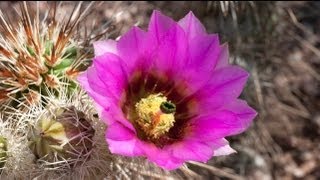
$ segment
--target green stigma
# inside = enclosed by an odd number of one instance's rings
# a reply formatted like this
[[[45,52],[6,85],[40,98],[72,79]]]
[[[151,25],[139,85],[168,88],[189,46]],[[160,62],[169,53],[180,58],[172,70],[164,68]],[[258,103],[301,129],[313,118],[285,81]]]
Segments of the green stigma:
[[[170,102],[166,101],[162,103],[161,102],[160,108],[163,113],[167,114],[174,113],[176,111],[176,107],[175,104],[174,104]]]
[[[158,94],[152,94],[145,98],[143,98],[135,105],[138,118],[136,121],[140,126],[145,133],[150,137],[154,138],[158,138],[166,133],[170,130],[170,128],[174,126],[175,119],[174,116],[176,109],[176,105],[168,101],[166,97],[160,93]]]

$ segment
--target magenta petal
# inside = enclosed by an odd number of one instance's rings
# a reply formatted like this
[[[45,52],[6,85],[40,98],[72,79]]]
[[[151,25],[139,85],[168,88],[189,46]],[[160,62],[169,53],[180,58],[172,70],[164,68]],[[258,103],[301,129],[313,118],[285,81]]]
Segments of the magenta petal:
[[[97,109],[99,113],[101,120],[102,120],[109,125],[113,124],[115,121],[119,122],[128,128],[132,130],[134,130],[133,126],[129,121],[124,118],[122,110],[118,107],[118,99],[113,98],[112,96],[107,96],[109,95],[107,89],[105,88],[103,83],[101,83],[100,79],[96,77],[96,72],[94,67],[90,67],[87,71],[87,72],[81,74],[78,78],[78,80],[81,84],[81,85],[86,91],[95,101],[95,106]]]
[[[104,54],[105,53],[110,53],[117,54],[117,48],[116,46],[117,42],[113,40],[108,39],[110,40],[98,41],[93,43],[94,51],[95,56],[100,56]]]
[[[133,126],[130,121],[125,118],[123,113],[121,109],[117,107],[119,105],[113,103],[109,105],[108,109],[103,109],[102,112],[100,112],[101,119],[109,125],[111,125],[115,122],[119,122],[120,123],[127,128],[134,132],[135,132],[135,130]]]
[[[214,72],[209,82],[200,89],[195,95],[198,100],[199,105],[200,109],[199,108],[199,113],[206,114],[204,113],[209,113],[213,110],[218,108],[225,104],[229,103],[231,101],[236,99],[241,93],[249,75],[246,71],[239,67],[233,66],[228,66],[228,67],[217,70]]]
[[[199,117],[192,120],[193,127],[192,128],[191,137],[194,137],[198,139],[214,140],[216,144],[212,144],[216,147],[221,145],[215,140],[223,137],[238,134],[242,132],[247,129],[250,125],[252,121],[257,114],[255,110],[248,106],[246,102],[242,100],[235,100],[230,103],[225,105],[216,111],[212,111],[210,115]],[[221,140],[220,144],[222,143],[223,147],[227,143]],[[229,147],[224,147],[227,148]],[[228,149],[223,149],[226,150]]]
[[[104,83],[100,78],[95,67],[93,66],[91,66],[87,71],[87,75],[88,83],[91,89],[95,91],[96,94],[99,94],[108,98],[113,98],[113,96],[105,90],[106,88],[105,84]]]
[[[234,112],[223,110],[225,111],[222,111],[216,112],[210,115],[200,117],[192,120],[192,124],[193,126],[190,133],[191,134],[190,136],[197,139],[208,140],[213,140],[221,138],[232,135],[238,134],[242,132],[249,127],[251,120],[246,120],[248,119],[243,120],[237,117],[237,116]]]
[[[97,76],[94,67],[90,67],[87,71],[86,75],[90,77],[86,78],[84,73],[79,79],[82,83],[82,85],[91,97],[95,100],[95,104],[100,115],[102,120],[108,124],[110,125],[111,124],[116,121],[120,122],[129,129],[134,130],[133,126],[129,121],[124,118],[122,110],[118,108],[118,98],[114,98],[108,90],[100,80],[101,79],[94,77]],[[88,82],[84,82],[87,78]]]
[[[162,165],[158,165],[161,167],[167,170],[173,170],[178,168],[182,166],[183,162],[181,161],[169,159],[167,159],[166,163]]]
[[[208,71],[207,69],[211,70],[212,72],[219,59],[219,55],[221,50],[219,43],[219,37],[216,35],[206,35],[204,36],[199,36],[194,38],[190,44],[189,57],[190,55],[190,64],[191,68],[196,68],[200,65],[199,69]]]
[[[101,56],[96,57],[93,62],[97,75],[102,83],[104,84],[105,90],[104,90],[106,94],[112,94],[114,98],[120,99],[123,92],[124,88],[128,82],[127,77],[127,73],[125,72],[125,68],[123,64],[122,65],[122,61],[117,55],[109,53],[106,53]],[[96,82],[91,82],[94,83]]]
[[[112,102],[112,98],[111,98],[103,93],[105,91],[103,91],[105,87],[102,84],[100,80],[96,75],[94,67],[90,67],[86,72],[80,74],[77,79],[78,81],[81,85],[92,98],[99,104],[106,108],[110,106],[110,102]],[[89,83],[93,81],[94,83]],[[102,92],[102,94],[98,93],[101,92]]]
[[[207,70],[205,71],[212,70],[218,64],[225,64],[225,58],[225,47],[221,47],[219,44],[219,40],[218,35],[214,34],[208,35],[204,27],[198,19],[194,15],[191,11],[190,13],[178,22],[180,26],[184,29],[190,45],[190,52],[191,64],[190,64],[192,68],[196,68],[200,66],[200,71]]]
[[[88,70],[87,71],[79,75],[77,79],[80,84],[81,84],[82,88],[86,90],[86,91],[95,101],[94,105],[96,108],[102,120],[103,120],[108,124],[112,124],[114,119],[108,118],[104,118],[106,115],[105,111],[109,111],[110,108],[112,103],[114,103],[112,98],[99,94],[96,89],[94,91],[90,86],[87,73],[91,71]],[[92,67],[88,68],[91,69],[95,69]]]
[[[216,70],[222,68],[223,68],[229,65],[229,49],[227,44],[225,44],[219,48],[221,48],[221,49],[219,54],[217,63],[215,67]]]
[[[107,138],[107,142],[109,147],[110,152],[116,154],[127,156],[138,156],[143,155],[141,150],[137,144],[138,139],[134,139],[123,141],[117,141],[110,139]]]
[[[228,155],[236,152],[235,150],[230,147],[228,141],[226,139],[222,138],[223,139],[218,139],[210,141],[206,141],[206,143],[210,145],[214,150],[214,154],[212,155],[217,156]]]
[[[183,77],[185,81],[189,86],[188,90],[190,94],[198,90],[202,87],[211,79],[214,72],[219,69],[228,66],[228,56],[229,58],[228,49],[228,45],[220,46],[219,43],[219,39],[217,35],[207,35],[205,36],[200,36],[193,39],[190,45],[189,50],[189,58],[188,66],[185,70]]]
[[[107,136],[106,138],[110,152],[116,154],[128,156],[136,156],[143,155],[143,151],[142,153],[140,146],[137,144],[139,144],[139,140],[135,138],[129,140],[119,141],[110,139],[109,140]]]
[[[150,62],[144,60],[149,56],[150,52],[154,46],[154,44],[150,43],[148,43],[148,40],[147,33],[143,31],[137,27],[132,27],[126,34],[121,37],[117,45],[117,48],[119,52],[119,55],[121,58],[126,60],[125,62],[128,68],[128,73],[131,74],[137,68],[146,68]]]
[[[185,70],[181,78],[188,84],[188,90],[190,94],[198,90],[208,82],[212,77],[213,72],[215,67],[219,60],[219,56],[221,49],[219,46],[219,40],[218,36],[214,35],[207,35],[205,36],[196,37],[189,46],[189,52],[188,56],[189,60],[187,66],[184,70]]]
[[[241,121],[251,121],[256,117],[257,113],[254,109],[249,106],[246,101],[238,99],[234,101],[233,101],[228,104],[225,105],[222,109],[230,111],[234,113]],[[249,123],[251,122],[247,122]]]
[[[158,43],[159,43],[162,38],[167,31],[174,25],[177,25],[177,23],[175,22],[170,18],[160,13],[159,11],[155,10],[154,10],[152,15],[150,21],[148,28],[148,33],[155,38],[155,42]]]
[[[85,89],[88,93],[88,91],[93,92],[93,90],[92,90],[88,81],[87,72],[89,71],[86,71],[78,75],[77,80],[83,89]],[[89,67],[88,69],[92,68],[93,67]]]
[[[117,141],[120,141],[129,140],[133,139],[135,135],[132,131],[121,124],[119,123],[113,123],[113,124],[109,126],[106,132],[106,136],[109,140],[110,139]]]
[[[187,15],[178,22],[178,24],[182,27],[186,34],[191,44],[191,40],[195,37],[199,36],[206,35],[206,31],[204,27],[197,17],[190,11]]]
[[[185,161],[187,160],[191,160],[205,162],[209,160],[212,156],[213,155],[213,151],[211,147],[204,143],[196,141],[190,140],[185,140],[181,142],[179,142],[177,143],[172,145],[173,156],[179,159],[181,159]]]
[[[141,147],[142,147],[144,152],[148,158],[149,160],[153,162],[159,166],[168,170],[172,170],[177,168],[181,166],[183,164],[183,160],[180,160],[172,156],[171,151],[169,148],[165,147],[161,149],[157,147],[153,144],[149,143],[141,143]]]
[[[228,145],[224,145],[224,146],[218,148],[214,150],[214,152],[213,156],[220,156],[229,155],[237,152]]]
[[[180,70],[182,70],[186,63],[188,46],[187,45],[187,40],[184,32],[179,26],[175,25],[165,33],[155,53],[152,57],[152,58],[154,62],[154,67],[157,71],[164,72],[171,75],[172,77],[176,76],[180,76],[178,74]]]

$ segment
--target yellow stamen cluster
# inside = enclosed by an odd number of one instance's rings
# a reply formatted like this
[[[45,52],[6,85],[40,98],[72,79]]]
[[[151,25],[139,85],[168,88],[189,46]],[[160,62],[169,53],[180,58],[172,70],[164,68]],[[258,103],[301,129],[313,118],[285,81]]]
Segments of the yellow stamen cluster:
[[[145,98],[143,98],[135,105],[138,116],[137,122],[144,132],[150,137],[154,138],[158,138],[169,131],[171,127],[173,127],[175,121],[174,116],[175,110],[175,106],[166,99],[168,98],[164,97],[161,93],[157,94],[152,94]],[[172,109],[174,109],[173,111],[167,111],[162,107],[166,104],[170,104]]]

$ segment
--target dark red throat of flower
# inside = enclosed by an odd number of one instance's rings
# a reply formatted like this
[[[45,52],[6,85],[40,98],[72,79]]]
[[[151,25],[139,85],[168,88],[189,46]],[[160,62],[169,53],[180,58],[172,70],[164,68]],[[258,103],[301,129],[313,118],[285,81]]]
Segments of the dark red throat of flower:
[[[179,141],[183,138],[189,121],[193,117],[191,110],[192,98],[185,97],[181,91],[184,87],[175,83],[166,76],[158,76],[153,73],[148,73],[136,72],[127,87],[122,105],[122,109],[127,118],[134,126],[137,132],[139,138],[145,141],[152,142],[159,147],[161,147]]]

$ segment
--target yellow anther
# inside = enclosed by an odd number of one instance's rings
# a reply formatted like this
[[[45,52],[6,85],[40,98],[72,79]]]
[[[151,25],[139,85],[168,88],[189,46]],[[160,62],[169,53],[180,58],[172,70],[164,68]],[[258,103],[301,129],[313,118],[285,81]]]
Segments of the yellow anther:
[[[143,98],[135,105],[138,116],[137,122],[146,134],[154,138],[157,138],[169,131],[171,127],[173,127],[175,121],[174,117],[175,109],[175,105],[167,100],[167,98],[160,93],[158,94],[152,94],[145,98]]]

